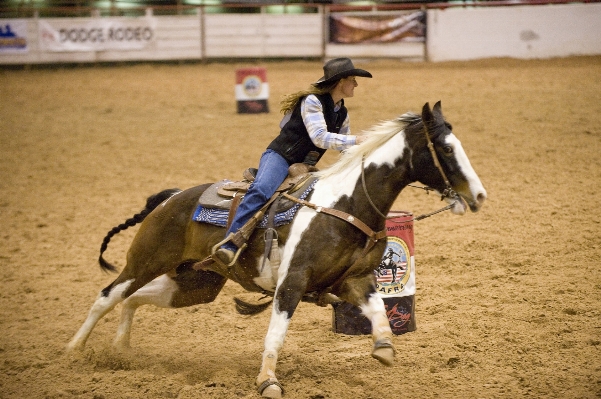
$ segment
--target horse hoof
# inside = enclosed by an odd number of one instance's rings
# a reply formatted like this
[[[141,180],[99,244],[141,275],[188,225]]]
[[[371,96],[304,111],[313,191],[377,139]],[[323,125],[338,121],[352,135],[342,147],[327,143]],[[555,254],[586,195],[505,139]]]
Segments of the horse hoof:
[[[278,399],[282,398],[282,393],[280,388],[274,385],[271,385],[264,389],[264,390],[261,396],[265,398],[269,398]]]
[[[282,398],[283,392],[283,388],[281,384],[274,378],[270,378],[262,383],[258,388],[258,390],[262,397],[267,398],[279,399]]]
[[[372,352],[372,356],[383,364],[387,366],[391,366],[394,362],[395,350],[392,344],[388,339],[383,341],[379,341],[374,344],[374,349]]]
[[[392,366],[394,362],[394,350],[391,348],[378,348],[380,349],[376,349],[372,352],[372,356],[383,364],[387,366]]]

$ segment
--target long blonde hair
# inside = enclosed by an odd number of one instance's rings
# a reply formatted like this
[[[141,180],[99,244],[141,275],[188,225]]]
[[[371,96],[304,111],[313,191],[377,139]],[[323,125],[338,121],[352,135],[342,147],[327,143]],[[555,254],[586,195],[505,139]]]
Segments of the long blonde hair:
[[[291,94],[285,95],[280,102],[280,113],[286,114],[293,111],[297,104],[300,99],[309,95],[313,94],[320,95],[324,94],[329,93],[335,88],[339,81],[338,80],[322,87],[319,87],[314,84],[311,85],[308,89],[299,91]]]

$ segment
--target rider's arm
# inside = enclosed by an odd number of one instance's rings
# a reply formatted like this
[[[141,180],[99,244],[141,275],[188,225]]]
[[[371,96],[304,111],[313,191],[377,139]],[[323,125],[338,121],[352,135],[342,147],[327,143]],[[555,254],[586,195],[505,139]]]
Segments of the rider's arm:
[[[309,95],[301,102],[301,114],[309,135],[314,144],[318,147],[327,149],[344,150],[356,144],[356,136],[350,134],[350,120],[348,114],[343,123],[339,133],[333,133],[328,131],[323,112],[323,107],[321,103],[315,95]]]

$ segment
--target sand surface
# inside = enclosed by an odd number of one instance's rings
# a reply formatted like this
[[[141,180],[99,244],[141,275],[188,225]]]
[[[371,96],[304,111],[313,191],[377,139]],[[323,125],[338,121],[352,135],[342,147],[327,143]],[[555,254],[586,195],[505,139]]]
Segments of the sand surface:
[[[244,167],[255,166],[263,150],[279,129],[279,100],[283,94],[302,89],[321,76],[321,62],[290,61],[257,63],[125,65],[0,71],[0,328],[0,398],[181,398],[258,398],[253,382],[259,369],[269,311],[251,318],[235,314],[232,298],[243,290],[229,282],[214,303],[179,309],[140,308],[134,321],[131,352],[119,353],[112,348],[120,307],[100,321],[82,353],[66,354],[63,348],[80,326],[96,296],[115,276],[102,273],[96,263],[102,239],[110,229],[140,210],[148,196],[168,187],[184,188],[225,178],[238,179]],[[417,331],[394,337],[398,357],[395,366],[386,368],[372,358],[370,336],[346,336],[332,332],[332,309],[303,303],[293,317],[277,369],[289,399],[464,398],[600,398],[601,389],[601,57],[577,58],[523,61],[505,59],[434,64],[375,61],[356,64],[371,71],[375,79],[360,79],[355,97],[347,100],[354,132],[439,100],[489,194],[481,212],[460,217],[445,213],[415,223]],[[270,114],[237,115],[234,91],[235,69],[248,66],[265,66],[270,87]],[[399,197],[394,208],[422,214],[441,207],[438,197],[407,188]],[[113,238],[105,258],[121,267],[135,228]],[[331,151],[320,164],[322,168],[337,158]]]

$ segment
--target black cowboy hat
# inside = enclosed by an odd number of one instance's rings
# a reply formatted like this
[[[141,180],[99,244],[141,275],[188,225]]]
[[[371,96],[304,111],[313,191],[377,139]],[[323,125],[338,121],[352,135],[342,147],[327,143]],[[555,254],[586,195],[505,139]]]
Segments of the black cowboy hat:
[[[314,86],[320,87],[349,76],[357,76],[371,78],[372,74],[365,70],[357,68],[355,68],[352,62],[349,58],[336,58],[326,62],[323,67],[324,72],[324,76],[314,83]]]

